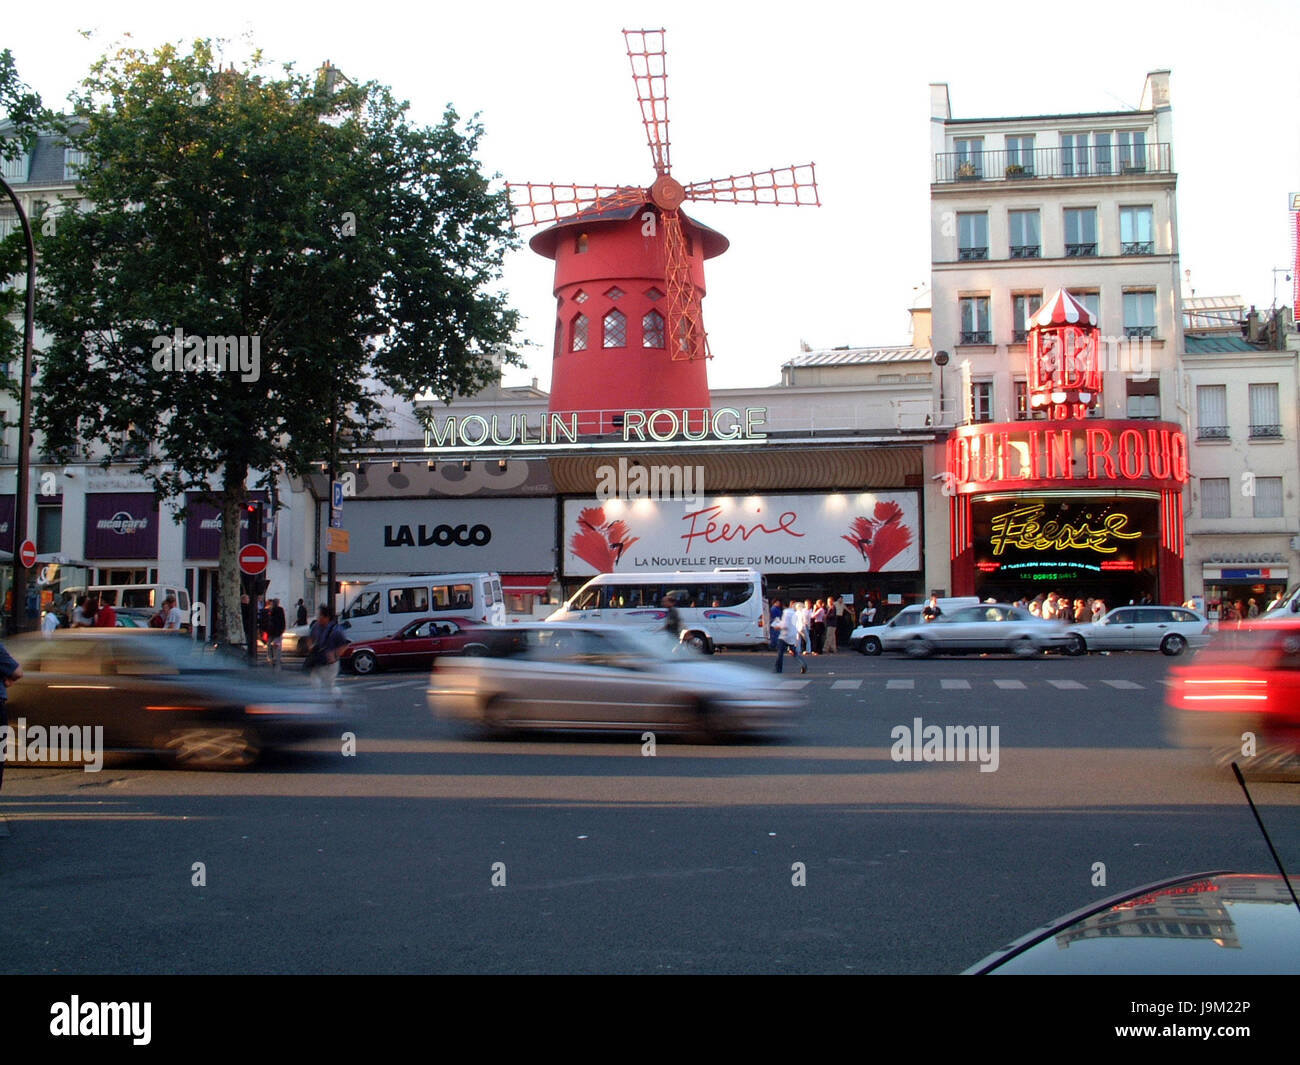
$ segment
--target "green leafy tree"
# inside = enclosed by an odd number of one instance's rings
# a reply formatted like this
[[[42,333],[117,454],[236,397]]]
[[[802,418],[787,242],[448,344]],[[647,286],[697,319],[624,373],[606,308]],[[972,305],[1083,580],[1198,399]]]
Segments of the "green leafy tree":
[[[387,390],[404,397],[475,392],[495,377],[488,353],[509,350],[518,318],[494,286],[513,240],[504,192],[492,192],[475,156],[482,130],[476,119],[463,122],[449,106],[436,127],[414,126],[384,86],[347,82],[333,70],[268,76],[258,52],[241,67],[223,69],[212,42],[199,40],[186,53],[171,45],[149,53],[127,47],[97,61],[74,101],[80,130],[70,140],[87,154],[77,190],[90,208],[60,215],[56,232],[42,240],[40,322],[53,339],[44,355],[35,423],[53,452],[94,445],[130,455],[162,499],[196,491],[221,509],[219,592],[225,639],[239,641],[239,526],[251,471],[304,477],[337,451],[339,439],[366,443],[384,423],[376,396]]]

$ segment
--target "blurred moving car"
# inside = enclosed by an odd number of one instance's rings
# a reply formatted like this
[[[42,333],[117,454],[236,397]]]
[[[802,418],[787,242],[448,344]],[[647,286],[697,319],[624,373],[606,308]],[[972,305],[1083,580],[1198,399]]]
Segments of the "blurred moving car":
[[[1169,656],[1181,655],[1187,648],[1201,648],[1211,641],[1210,623],[1206,617],[1188,608],[1152,605],[1119,607],[1112,609],[1096,622],[1066,626],[1072,638],[1066,651],[1074,656],[1102,650],[1158,650]]]
[[[495,733],[520,728],[575,730],[665,730],[715,738],[743,732],[776,730],[792,723],[799,700],[777,685],[775,676],[736,664],[711,660],[673,638],[610,626],[541,623],[522,624],[488,633],[488,656],[437,658],[429,690],[429,704],[437,716],[467,720]]]
[[[379,669],[429,669],[437,656],[457,654],[485,654],[487,649],[482,628],[471,619],[462,617],[440,618],[427,617],[410,622],[391,637],[361,641],[347,645],[339,656],[341,667],[362,675],[368,675]]]
[[[239,657],[218,653],[175,631],[105,629],[62,630],[45,639],[24,635],[7,642],[8,649],[24,668],[23,679],[8,689],[8,714],[11,726],[24,718],[27,726],[103,726],[103,748],[115,751],[151,751],[163,754],[176,765],[229,768],[251,765],[263,750],[314,737],[338,734],[346,714],[304,683],[255,675]]]
[[[967,969],[963,975],[1029,975],[1110,974],[1172,975],[1300,973],[1300,918],[1282,876],[1210,872],[1161,881],[1088,906],[1016,940]],[[1213,1023],[1208,1016],[1188,1023]],[[1166,1023],[1154,1017],[1141,1023]],[[1291,877],[1293,887],[1300,887],[1300,881]]]
[[[884,650],[900,650],[915,658],[925,658],[937,653],[953,654],[970,653],[1010,653],[1023,658],[1033,657],[1046,650],[1064,650],[1069,642],[1069,635],[1061,622],[1039,618],[1025,609],[1013,605],[984,603],[946,613],[936,620],[916,626],[907,626],[881,637]]]
[[[882,653],[886,638],[901,635],[902,629],[921,625],[925,623],[922,613],[926,604],[919,603],[904,607],[887,622],[879,624],[860,625],[853,630],[850,637],[850,647],[866,655],[874,656]],[[945,614],[961,607],[977,605],[979,601],[977,597],[957,597],[937,600],[938,606]]]
[[[1168,738],[1182,746],[1209,751],[1218,762],[1238,761],[1244,771],[1300,766],[1300,616],[1285,614],[1243,623],[1242,628],[1220,631],[1194,661],[1172,668],[1166,693]],[[1253,738],[1253,754],[1247,753]]]

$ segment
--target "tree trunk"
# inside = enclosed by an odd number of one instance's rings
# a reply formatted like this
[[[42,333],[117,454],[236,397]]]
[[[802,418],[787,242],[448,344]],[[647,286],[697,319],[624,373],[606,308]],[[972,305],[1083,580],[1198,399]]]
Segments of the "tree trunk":
[[[227,464],[222,491],[219,497],[221,517],[221,536],[219,560],[218,587],[220,629],[216,634],[219,643],[243,646],[246,642],[243,626],[243,612],[241,607],[242,579],[238,564],[243,514],[247,493],[246,482],[247,470],[243,467],[237,469]]]

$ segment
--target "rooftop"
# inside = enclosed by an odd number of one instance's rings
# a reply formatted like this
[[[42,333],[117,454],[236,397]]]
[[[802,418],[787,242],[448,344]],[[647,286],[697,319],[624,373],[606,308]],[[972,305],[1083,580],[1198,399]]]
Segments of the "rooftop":
[[[855,365],[928,361],[933,357],[930,348],[899,347],[831,349],[807,352],[784,362],[782,368]]]

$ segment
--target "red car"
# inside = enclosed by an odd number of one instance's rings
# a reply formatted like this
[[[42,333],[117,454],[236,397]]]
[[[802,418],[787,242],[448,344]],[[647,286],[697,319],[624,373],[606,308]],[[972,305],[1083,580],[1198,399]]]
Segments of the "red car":
[[[1167,697],[1170,737],[1183,746],[1210,750],[1221,763],[1237,761],[1243,770],[1300,767],[1300,618],[1287,616],[1243,623],[1240,628],[1224,629],[1192,662],[1171,669]]]
[[[340,656],[341,666],[359,675],[369,675],[380,669],[430,669],[435,658],[444,655],[470,655],[486,653],[482,626],[470,619],[461,617],[427,617],[412,621],[391,637],[361,641],[347,645]]]

